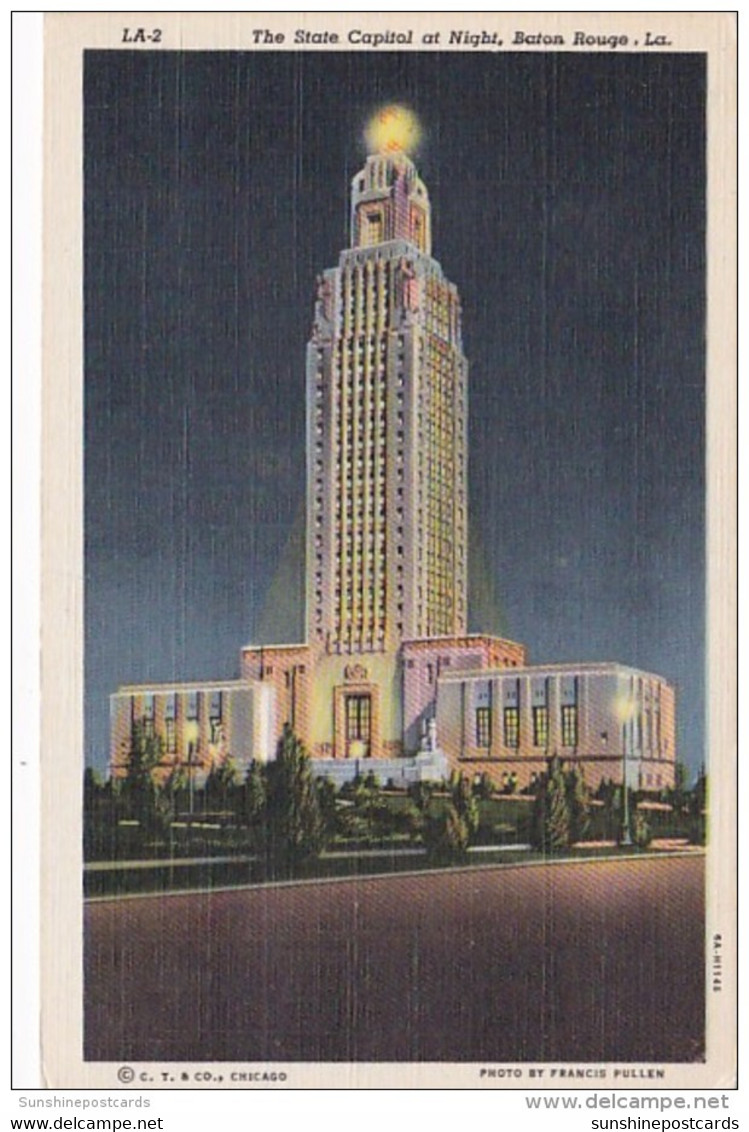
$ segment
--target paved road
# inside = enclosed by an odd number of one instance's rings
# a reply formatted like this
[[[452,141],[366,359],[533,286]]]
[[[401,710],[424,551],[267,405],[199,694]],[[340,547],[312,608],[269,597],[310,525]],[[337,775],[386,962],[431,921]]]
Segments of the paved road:
[[[86,1057],[92,1060],[373,1061],[680,1061],[700,1058],[704,1024],[703,970],[704,859],[698,856],[633,861],[578,863],[548,867],[466,871],[348,880],[335,883],[101,902],[86,907]]]

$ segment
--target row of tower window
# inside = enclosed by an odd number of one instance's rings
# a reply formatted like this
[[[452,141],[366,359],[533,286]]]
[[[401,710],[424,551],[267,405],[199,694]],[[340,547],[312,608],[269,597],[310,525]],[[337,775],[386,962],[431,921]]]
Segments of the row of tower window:
[[[350,327],[375,322],[386,327],[392,303],[393,293],[384,273],[372,286],[348,288],[344,286],[338,310],[339,321],[350,331]]]
[[[205,714],[211,743],[218,740],[224,716],[224,698],[220,691],[212,692],[208,698],[202,700],[198,691],[184,693],[184,717],[187,722],[198,722]],[[175,753],[177,749],[177,693],[168,693],[163,698],[163,737],[167,753]],[[142,723],[146,736],[153,736],[156,731],[156,696],[150,693],[143,696],[141,719],[137,721]],[[132,701],[134,711],[136,701]]]
[[[561,745],[567,747],[575,747],[578,742],[578,709],[576,704],[565,704],[560,707]],[[520,745],[521,739],[520,713],[518,706],[505,706],[502,713],[503,741],[505,747],[517,749]],[[482,748],[489,748],[492,742],[493,718],[493,708],[489,706],[476,707],[475,724],[475,746]],[[531,715],[533,747],[546,748],[549,742],[549,710],[547,706],[533,706]]]
[[[338,351],[337,376],[347,379],[351,382],[354,377],[361,378],[368,369],[370,378],[375,378],[382,382],[386,376],[386,365],[389,355],[386,345],[379,343],[366,346],[361,343],[361,339],[357,336],[348,343],[343,343]],[[405,357],[404,352],[398,351],[396,355],[396,362],[403,363]]]
[[[178,694],[184,700],[185,718],[189,720],[198,720],[202,703],[206,703],[205,699],[201,700],[199,691],[190,691],[186,693],[167,693],[159,696],[163,702],[164,715],[166,719],[176,718],[177,710]],[[212,691],[207,699],[209,716],[221,720],[224,703],[224,697],[222,691]],[[147,722],[155,718],[156,710],[156,693],[145,693],[142,697],[142,717]]]
[[[353,358],[355,353],[362,356],[366,353],[373,356],[377,353],[386,354],[390,340],[390,331],[385,328],[371,327],[361,327],[357,328],[347,327],[337,340],[337,353],[338,359]],[[405,346],[401,347],[396,343],[396,350],[405,350]]]

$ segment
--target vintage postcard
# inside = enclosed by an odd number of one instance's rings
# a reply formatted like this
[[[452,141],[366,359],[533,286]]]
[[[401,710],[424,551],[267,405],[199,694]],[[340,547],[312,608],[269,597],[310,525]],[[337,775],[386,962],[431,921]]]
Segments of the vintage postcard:
[[[43,734],[43,1085],[109,1088],[409,1087],[643,1089],[732,1087],[736,1078],[734,509],[735,457],[735,18],[730,14],[165,14],[54,14],[46,17]]]

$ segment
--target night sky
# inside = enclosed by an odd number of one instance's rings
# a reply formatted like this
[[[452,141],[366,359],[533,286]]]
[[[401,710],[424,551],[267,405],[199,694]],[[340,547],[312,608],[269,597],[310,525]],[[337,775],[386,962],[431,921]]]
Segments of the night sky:
[[[348,188],[365,155],[362,133],[370,113],[384,102],[404,102],[418,113],[426,136],[415,160],[432,196],[434,255],[460,290],[469,374],[470,605],[472,631],[499,631],[528,645],[531,662],[615,660],[660,673],[676,685],[680,757],[696,770],[703,758],[704,668],[704,56],[690,55],[439,53],[237,53],[105,52],[85,56],[85,495],[86,759],[103,769],[108,761],[108,697],[120,683],[235,677],[242,644],[303,639],[304,449],[304,350],[311,326],[315,278],[348,243]]]

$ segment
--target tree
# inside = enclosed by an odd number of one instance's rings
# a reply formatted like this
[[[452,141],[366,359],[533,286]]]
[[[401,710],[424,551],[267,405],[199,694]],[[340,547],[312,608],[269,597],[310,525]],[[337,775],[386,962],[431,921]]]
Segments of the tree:
[[[204,790],[206,810],[214,810],[225,811],[231,808],[232,795],[239,778],[237,766],[231,756],[227,756],[221,763],[212,766],[205,783]]]
[[[555,853],[569,846],[571,833],[567,778],[560,759],[555,755],[548,760],[546,772],[539,781],[534,804],[531,826],[531,840],[534,847],[545,853]]]
[[[682,814],[688,802],[688,771],[686,765],[680,761],[676,761],[674,769],[674,786],[668,793],[668,800],[672,807],[674,815],[678,816]]]
[[[175,766],[160,787],[156,787],[154,795],[154,822],[164,831],[168,830],[176,819],[180,803],[180,797],[187,788],[187,775],[185,769],[181,766]]]
[[[102,784],[99,776],[93,767],[87,766],[84,771],[83,793],[84,813],[92,812],[96,806],[102,791]]]
[[[122,784],[121,794],[126,812],[132,820],[136,820],[146,827],[159,822],[156,807],[157,789],[152,772],[162,763],[164,752],[163,740],[149,730],[145,721],[133,723],[125,777]]]
[[[284,875],[293,873],[306,862],[318,856],[324,844],[324,826],[310,763],[302,743],[294,734],[289,725],[285,724],[278,744],[276,760],[268,766],[267,828],[268,838],[267,846],[274,871]]]
[[[103,781],[95,769],[87,766],[84,771],[83,792],[83,835],[84,855],[87,860],[112,856],[112,841],[116,828],[116,814],[115,799],[111,780]]]
[[[588,792],[582,772],[578,766],[574,766],[568,773],[566,777],[567,799],[569,811],[570,840],[573,844],[584,840],[588,834],[590,826]]]
[[[569,846],[570,842],[570,818],[567,787],[566,779],[560,762],[557,760],[550,776],[547,793],[547,812],[546,841],[548,848],[551,852],[557,852]]]
[[[428,858],[432,863],[439,864],[456,863],[466,858],[469,842],[469,832],[467,824],[456,808],[455,804],[451,802],[437,814],[426,819],[423,831],[423,838]]]
[[[316,786],[319,808],[326,837],[332,837],[336,830],[337,814],[336,788],[334,783],[329,779],[321,777],[317,779]]]
[[[242,818],[251,827],[257,826],[263,818],[267,799],[267,784],[263,766],[257,759],[253,759],[247,768],[242,796]]]
[[[451,778],[451,789],[452,803],[456,812],[465,824],[469,839],[473,838],[478,831],[480,820],[478,804],[468,779],[463,775],[454,774]]]
[[[620,810],[621,804],[621,791],[611,778],[601,780],[595,795],[603,804],[603,831],[607,838],[619,838],[621,830]]]
[[[688,804],[689,812],[689,833],[690,839],[693,843],[702,845],[706,844],[707,832],[708,779],[704,767],[702,767],[690,795]]]

